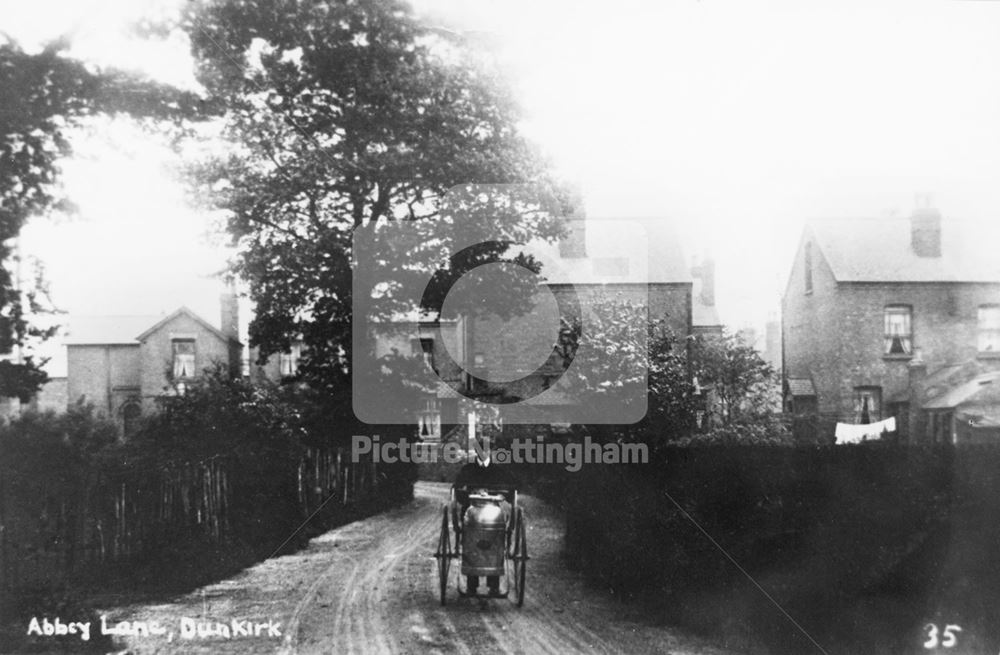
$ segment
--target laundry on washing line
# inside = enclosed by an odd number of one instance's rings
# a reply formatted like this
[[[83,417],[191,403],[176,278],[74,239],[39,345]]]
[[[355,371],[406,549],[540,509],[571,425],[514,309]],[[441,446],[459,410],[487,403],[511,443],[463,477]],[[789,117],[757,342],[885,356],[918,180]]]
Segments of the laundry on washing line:
[[[836,444],[840,444],[859,443],[865,441],[880,439],[885,432],[896,432],[896,417],[891,417],[878,422],[867,424],[855,424],[837,423],[835,431]]]

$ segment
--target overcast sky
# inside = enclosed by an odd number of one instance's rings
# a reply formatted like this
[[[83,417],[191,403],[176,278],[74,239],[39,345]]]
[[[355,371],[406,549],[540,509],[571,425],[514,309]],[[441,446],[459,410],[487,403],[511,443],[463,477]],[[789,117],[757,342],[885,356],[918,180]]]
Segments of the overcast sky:
[[[675,223],[690,257],[710,251],[717,261],[718,306],[723,320],[735,327],[761,323],[776,311],[802,224],[808,217],[907,215],[916,193],[930,193],[945,217],[976,221],[996,235],[1000,197],[1000,2],[788,3],[537,0],[420,0],[415,4],[428,22],[462,32],[495,49],[514,81],[529,115],[524,128],[553,158],[562,173],[582,187],[592,217],[656,216]],[[67,167],[66,184],[83,211],[76,223],[53,226],[39,221],[25,233],[25,248],[46,259],[56,300],[75,313],[158,313],[185,303],[215,321],[218,285],[207,276],[223,267],[227,254],[203,237],[211,226],[184,205],[182,192],[168,174],[171,156],[124,127],[103,130],[81,145],[87,156]],[[146,11],[168,10],[176,0],[35,0],[32,4],[0,0],[0,29],[31,42],[74,29],[78,55],[100,63],[139,67],[175,84],[193,84],[184,42],[147,44],[127,40],[123,26]]]

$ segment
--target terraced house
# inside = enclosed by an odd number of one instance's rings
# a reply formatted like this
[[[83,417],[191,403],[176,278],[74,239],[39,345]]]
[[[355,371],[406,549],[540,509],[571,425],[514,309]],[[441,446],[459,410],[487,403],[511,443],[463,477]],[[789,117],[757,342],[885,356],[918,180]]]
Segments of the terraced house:
[[[961,442],[1000,439],[1000,258],[996,247],[970,224],[943,220],[939,210],[926,206],[915,210],[909,218],[814,220],[804,228],[782,302],[783,377],[785,410],[796,416],[796,436],[803,441],[831,441],[836,422],[860,424],[896,417],[898,437],[913,442],[940,441]]]

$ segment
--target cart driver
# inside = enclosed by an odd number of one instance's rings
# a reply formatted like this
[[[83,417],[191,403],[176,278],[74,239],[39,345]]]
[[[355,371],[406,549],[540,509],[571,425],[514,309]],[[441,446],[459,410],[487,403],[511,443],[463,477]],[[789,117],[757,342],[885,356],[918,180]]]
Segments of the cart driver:
[[[505,491],[504,495],[510,503],[512,493],[516,488],[516,482],[504,466],[491,465],[491,461],[488,438],[484,437],[485,447],[476,453],[474,459],[462,467],[456,477],[454,485],[456,499],[460,505],[459,516],[463,517],[470,503],[469,498],[469,493],[479,488],[501,491]],[[487,576],[487,587],[489,594],[495,596],[500,594],[499,586],[500,582],[499,576]],[[471,575],[467,577],[467,588],[470,595],[476,594],[480,577]]]

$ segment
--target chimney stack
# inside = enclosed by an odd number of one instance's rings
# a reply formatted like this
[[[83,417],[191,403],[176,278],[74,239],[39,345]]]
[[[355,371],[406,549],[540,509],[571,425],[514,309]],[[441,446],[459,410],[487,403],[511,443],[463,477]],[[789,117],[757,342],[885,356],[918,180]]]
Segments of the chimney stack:
[[[237,295],[234,290],[230,289],[220,294],[220,329],[225,335],[238,340],[239,338],[239,321],[238,300]]]
[[[701,279],[700,297],[701,303],[706,306],[715,306],[715,267],[714,260],[710,257],[706,256],[699,265],[693,266],[691,272],[692,276]]]
[[[941,215],[939,211],[928,204],[913,210],[910,218],[911,224],[911,242],[914,253],[920,257],[941,257]]]
[[[568,217],[566,221],[568,232],[567,236],[559,242],[559,247],[560,257],[565,258],[584,258],[587,256],[586,251],[586,230],[585,219],[581,217]]]

